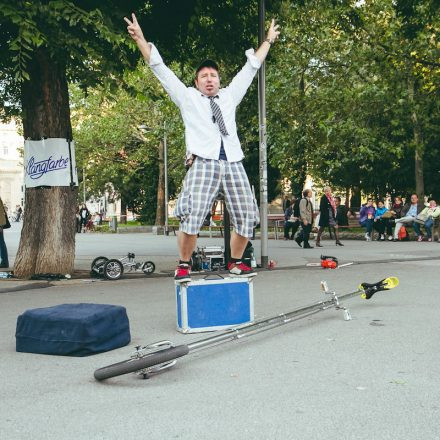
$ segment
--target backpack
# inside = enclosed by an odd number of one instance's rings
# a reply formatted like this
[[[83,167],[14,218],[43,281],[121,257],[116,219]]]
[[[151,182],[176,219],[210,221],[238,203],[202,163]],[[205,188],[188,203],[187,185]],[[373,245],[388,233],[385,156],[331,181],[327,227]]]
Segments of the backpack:
[[[402,226],[399,231],[398,236],[398,240],[401,241],[405,241],[409,239],[409,237],[406,229],[405,226]]]

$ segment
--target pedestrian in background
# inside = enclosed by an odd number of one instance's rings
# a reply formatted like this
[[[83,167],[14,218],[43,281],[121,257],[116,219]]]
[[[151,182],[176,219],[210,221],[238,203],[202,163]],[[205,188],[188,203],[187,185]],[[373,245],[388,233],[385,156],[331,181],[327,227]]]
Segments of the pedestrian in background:
[[[292,241],[300,225],[299,213],[299,209],[295,213],[295,206],[300,206],[295,202],[297,202],[296,197],[293,197],[291,204],[285,211],[284,215],[285,219],[284,230],[284,236],[285,240],[289,240],[289,231],[292,230],[290,237]]]
[[[304,249],[309,249],[314,247],[309,244],[309,236],[312,228],[313,222],[313,206],[311,202],[312,192],[309,188],[303,191],[303,197],[299,204],[300,217],[302,226],[302,232],[299,237],[295,240],[300,247],[302,242],[304,243]]]
[[[290,206],[292,202],[289,199],[287,195],[284,195],[283,198],[282,203],[282,207],[284,213]],[[296,201],[296,198],[295,199]]]
[[[9,268],[8,254],[6,244],[4,238],[3,230],[9,228],[10,225],[5,208],[0,197],[0,268]]]
[[[87,222],[88,221],[90,217],[90,213],[85,204],[82,204],[82,205],[79,211],[80,223],[80,231],[86,232],[86,228]]]
[[[333,228],[334,230],[336,241],[336,245],[343,246],[339,239],[339,235],[338,226],[336,219],[336,206],[335,201],[332,194],[332,190],[330,186],[326,186],[324,189],[324,193],[320,200],[320,204],[319,211],[320,211],[319,228],[316,241],[316,247],[323,247],[320,243],[321,236],[323,232],[326,227]]]
[[[15,222],[20,222],[20,221],[22,214],[22,209],[20,205],[16,205],[16,211]]]

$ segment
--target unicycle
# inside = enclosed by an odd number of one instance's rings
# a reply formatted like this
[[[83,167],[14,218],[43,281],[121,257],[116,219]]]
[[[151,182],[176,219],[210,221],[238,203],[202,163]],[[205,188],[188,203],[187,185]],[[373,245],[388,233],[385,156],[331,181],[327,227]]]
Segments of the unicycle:
[[[97,369],[94,373],[95,379],[99,381],[130,373],[136,373],[144,378],[148,378],[153,374],[170,368],[176,364],[177,359],[195,351],[213,347],[217,345],[257,334],[258,333],[308,317],[317,313],[331,309],[341,310],[345,321],[351,320],[351,315],[347,308],[342,305],[341,301],[358,296],[366,300],[371,299],[376,292],[389,290],[398,286],[399,282],[396,277],[390,277],[375,283],[362,283],[356,291],[338,297],[334,291],[330,290],[326,282],[321,281],[321,289],[325,295],[331,295],[331,298],[287,313],[283,313],[229,329],[215,332],[208,337],[185,344],[175,346],[169,341],[162,341],[147,345],[143,347],[137,346],[135,351],[130,358],[124,361]]]

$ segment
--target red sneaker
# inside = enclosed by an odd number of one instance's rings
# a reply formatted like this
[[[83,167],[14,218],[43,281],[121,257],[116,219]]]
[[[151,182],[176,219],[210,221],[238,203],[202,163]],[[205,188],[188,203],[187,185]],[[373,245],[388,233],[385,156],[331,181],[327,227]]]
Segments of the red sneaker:
[[[237,277],[252,277],[257,275],[257,274],[253,269],[242,262],[237,262],[235,263],[229,262],[228,265],[229,274],[234,276]]]
[[[190,272],[191,272],[190,267],[188,264],[179,264],[176,269],[174,278],[176,282],[182,283],[185,282],[189,282],[191,281]]]

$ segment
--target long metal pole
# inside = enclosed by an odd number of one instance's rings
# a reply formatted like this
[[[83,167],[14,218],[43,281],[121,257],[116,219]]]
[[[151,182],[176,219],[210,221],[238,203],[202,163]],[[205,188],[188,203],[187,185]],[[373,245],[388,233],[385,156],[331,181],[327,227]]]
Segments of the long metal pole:
[[[259,71],[258,80],[259,119],[259,166],[260,188],[260,222],[261,244],[261,265],[264,269],[268,267],[268,221],[267,212],[268,206],[267,183],[267,158],[266,113],[265,90],[265,63],[264,61]],[[259,0],[259,47],[265,39],[264,29],[265,13],[265,0]]]
[[[211,347],[211,346],[252,335],[275,328],[306,317],[333,307],[339,307],[339,301],[357,296],[364,292],[361,288],[355,291],[339,297],[333,297],[330,299],[286,313],[280,314],[248,324],[216,333],[212,336],[187,344],[189,351],[198,350]]]
[[[165,186],[164,190],[165,206],[165,235],[169,236],[168,217],[168,171],[167,148],[167,139],[166,122],[164,122],[164,134],[163,138],[164,148],[164,178]]]

